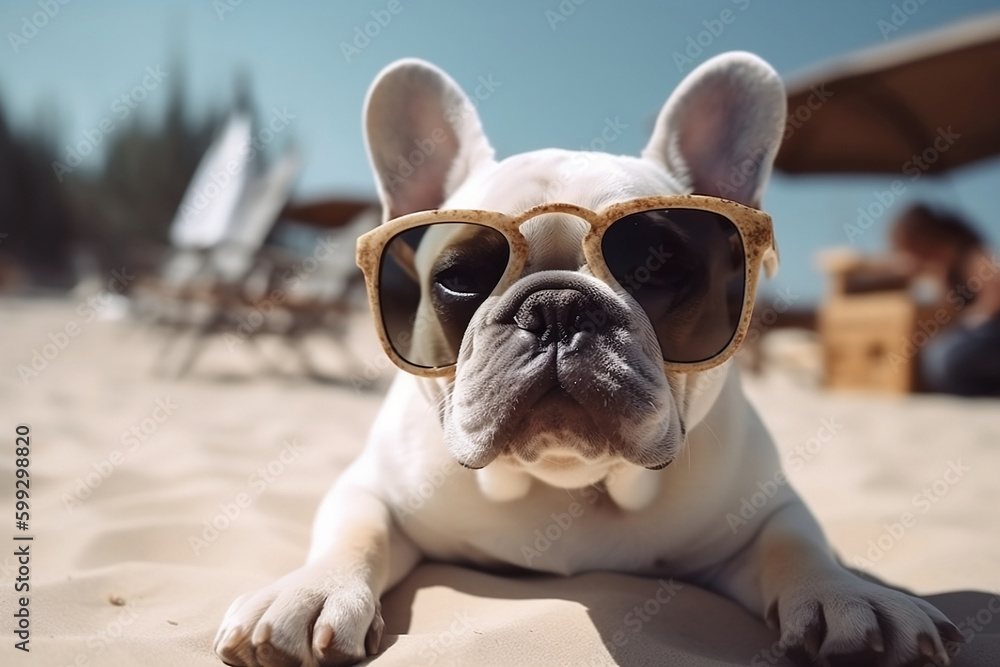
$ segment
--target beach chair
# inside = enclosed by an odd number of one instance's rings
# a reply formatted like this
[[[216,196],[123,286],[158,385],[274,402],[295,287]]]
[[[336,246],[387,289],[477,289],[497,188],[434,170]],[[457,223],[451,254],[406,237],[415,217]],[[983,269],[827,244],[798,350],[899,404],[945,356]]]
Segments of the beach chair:
[[[355,245],[357,237],[378,225],[381,220],[381,209],[373,203],[345,220],[325,220],[326,232],[312,226],[317,235],[310,252],[290,253],[285,250],[280,261],[272,253],[273,269],[266,298],[274,301],[271,295],[279,294],[288,319],[287,327],[282,332],[285,338],[295,349],[305,371],[313,377],[321,377],[307,352],[305,339],[312,334],[321,334],[333,342],[339,349],[349,371],[357,370],[355,357],[347,345],[350,317],[353,313],[366,307],[363,297],[364,278],[355,263]],[[296,224],[295,219],[290,217],[282,224]]]
[[[173,251],[167,262],[157,289],[151,319],[168,330],[167,338],[156,360],[156,369],[171,376],[184,375],[193,365],[210,335],[234,327],[248,299],[252,299],[251,286],[265,281],[269,267],[257,260],[264,241],[287,202],[301,162],[295,153],[286,153],[266,172],[261,174],[250,150],[251,122],[245,115],[234,115],[202,159],[183,198],[170,230]],[[171,362],[172,353],[186,333],[192,338],[180,358]]]

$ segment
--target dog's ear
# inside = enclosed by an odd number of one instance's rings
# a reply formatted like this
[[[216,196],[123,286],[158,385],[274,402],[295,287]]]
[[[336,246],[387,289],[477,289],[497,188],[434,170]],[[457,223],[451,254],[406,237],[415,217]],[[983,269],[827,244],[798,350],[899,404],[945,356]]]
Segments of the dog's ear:
[[[673,174],[685,180],[694,193],[720,196],[755,207],[759,206],[783,134],[787,104],[783,84],[772,67],[755,55],[744,52],[730,52],[710,59],[691,72],[670,97],[659,114],[653,134],[641,156],[660,162]]]
[[[391,64],[377,76],[368,93],[365,105],[365,125],[368,151],[387,220],[416,211],[437,208],[455,191],[474,169],[493,160],[493,151],[484,134],[475,107],[454,81],[436,66],[418,59],[404,59]]]

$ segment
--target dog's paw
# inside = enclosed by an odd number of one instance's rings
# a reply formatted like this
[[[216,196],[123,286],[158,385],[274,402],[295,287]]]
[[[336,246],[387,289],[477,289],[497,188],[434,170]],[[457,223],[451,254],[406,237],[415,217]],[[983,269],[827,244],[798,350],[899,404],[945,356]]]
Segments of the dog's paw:
[[[315,573],[305,568],[290,574],[268,587],[238,598],[228,609],[215,639],[214,648],[217,654],[226,664],[238,667],[308,667],[349,665],[377,652],[384,626],[379,602],[366,584]]]
[[[848,575],[842,578],[814,581],[783,591],[766,612],[768,625],[781,631],[781,642],[790,658],[803,665],[874,665],[894,667],[918,661],[920,665],[947,665],[951,663],[943,642],[964,642],[961,632],[938,610],[924,600]]]

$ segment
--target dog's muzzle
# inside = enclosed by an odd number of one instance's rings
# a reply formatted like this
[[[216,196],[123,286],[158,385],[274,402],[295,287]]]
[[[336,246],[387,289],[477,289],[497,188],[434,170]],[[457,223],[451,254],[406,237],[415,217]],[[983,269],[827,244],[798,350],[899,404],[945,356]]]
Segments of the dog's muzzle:
[[[497,300],[488,314],[473,328],[463,346],[450,403],[445,405],[446,438],[457,460],[466,467],[482,468],[504,452],[529,463],[538,459],[549,446],[570,446],[587,461],[610,456],[621,457],[643,467],[660,468],[672,459],[672,450],[664,440],[667,426],[663,393],[667,385],[659,361],[645,351],[643,332],[629,308],[610,287],[588,275],[570,271],[544,271],[522,278]]]
[[[551,271],[530,276],[519,281],[496,310],[493,319],[497,324],[514,324],[519,329],[534,336],[540,351],[553,344],[571,348],[580,344],[584,339],[604,333],[616,326],[626,327],[629,314],[625,308],[601,292],[599,287],[585,277],[573,272]]]

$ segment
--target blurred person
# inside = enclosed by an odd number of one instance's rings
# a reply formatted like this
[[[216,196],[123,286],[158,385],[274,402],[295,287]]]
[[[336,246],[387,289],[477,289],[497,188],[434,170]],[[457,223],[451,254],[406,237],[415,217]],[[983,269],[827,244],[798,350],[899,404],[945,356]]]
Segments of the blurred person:
[[[925,279],[934,289],[939,300],[953,311],[947,316],[938,319],[953,325],[931,337],[924,347],[920,363],[920,373],[925,386],[932,391],[968,396],[1000,396],[1000,271],[995,254],[990,252],[983,237],[968,222],[953,214],[935,210],[924,204],[917,204],[908,209],[892,226],[891,243],[900,268],[913,280]]]

